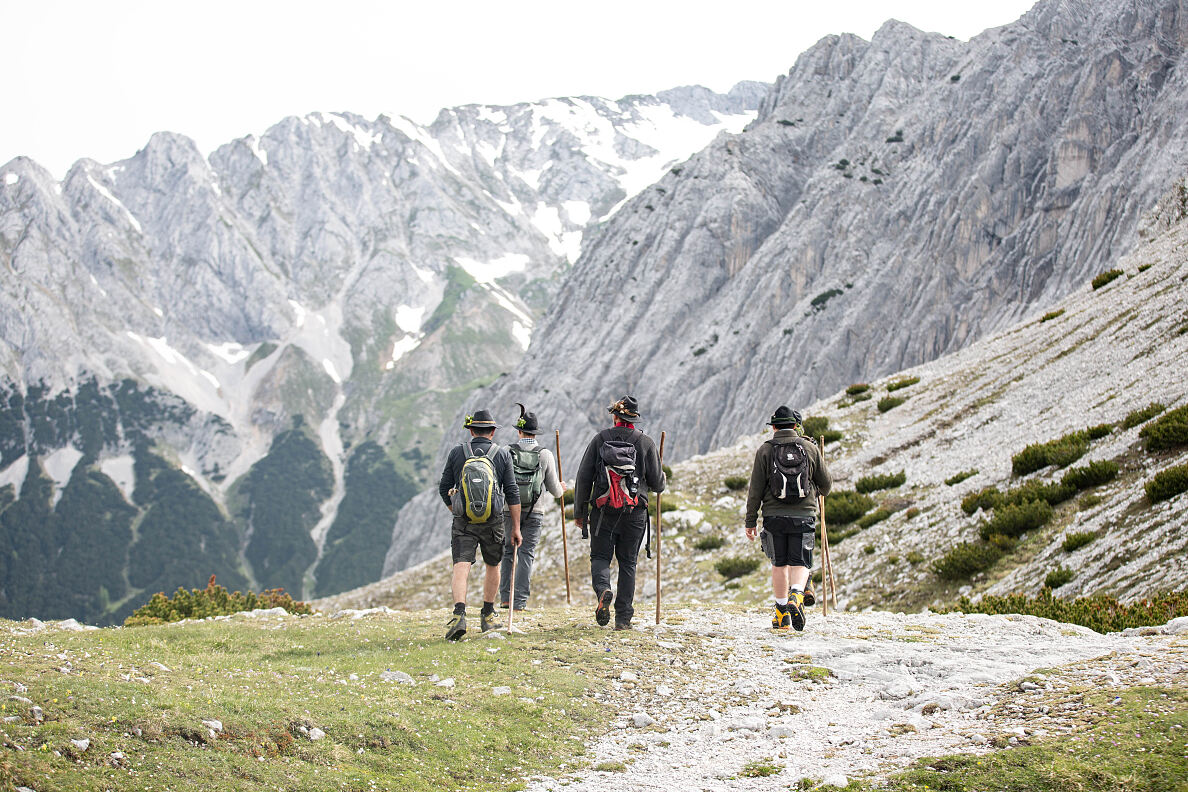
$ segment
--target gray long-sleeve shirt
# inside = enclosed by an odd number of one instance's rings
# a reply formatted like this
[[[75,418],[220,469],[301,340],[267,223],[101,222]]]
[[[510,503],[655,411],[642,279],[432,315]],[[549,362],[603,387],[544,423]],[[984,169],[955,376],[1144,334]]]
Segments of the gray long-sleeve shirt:
[[[439,494],[447,506],[452,506],[450,491],[457,486],[461,476],[461,471],[467,457],[465,443],[461,443],[453,448],[447,458],[439,483]],[[519,489],[515,479],[511,456],[506,447],[500,447],[491,458],[496,474],[507,503],[519,503]],[[494,440],[483,437],[474,437],[471,442],[475,452],[487,455]]]
[[[749,486],[745,520],[745,527],[753,527],[757,525],[760,508],[765,517],[778,516],[816,517],[818,510],[816,494],[827,495],[831,489],[832,481],[831,476],[815,443],[801,436],[791,429],[781,429],[774,432],[772,439],[777,444],[793,442],[799,443],[805,450],[809,460],[810,476],[817,491],[814,495],[797,504],[790,504],[776,498],[769,488],[768,483],[774,449],[769,442],[764,442],[756,453]]]

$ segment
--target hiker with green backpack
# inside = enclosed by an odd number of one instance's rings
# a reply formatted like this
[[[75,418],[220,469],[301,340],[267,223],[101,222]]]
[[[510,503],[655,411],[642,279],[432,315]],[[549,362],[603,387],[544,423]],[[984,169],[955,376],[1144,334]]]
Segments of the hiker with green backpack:
[[[805,625],[804,607],[811,604],[810,574],[818,512],[817,495],[828,495],[833,481],[816,444],[802,436],[802,417],[798,411],[780,405],[768,421],[775,433],[757,449],[750,479],[745,518],[745,534],[752,542],[759,534],[764,553],[771,562],[774,605],[772,628],[783,632],[791,628],[801,632]],[[760,535],[757,526],[760,509],[763,516],[763,529]]]
[[[494,431],[498,428],[488,410],[478,410],[472,415],[467,415],[463,424],[470,431],[471,439],[451,449],[439,482],[439,493],[452,515],[451,537],[453,614],[447,624],[446,639],[459,640],[467,632],[466,611],[467,578],[480,550],[484,561],[483,604],[480,616],[481,630],[485,632],[497,626],[494,607],[504,549],[505,528],[504,509],[507,503],[511,547],[517,547],[521,544],[520,523],[520,496],[509,451],[494,443]]]
[[[527,411],[523,404],[517,403],[521,413],[515,425],[519,434],[518,440],[508,446],[514,473],[519,490],[520,517],[519,524],[522,541],[517,550],[512,547],[512,520],[510,510],[504,512],[505,538],[499,590],[501,608],[525,609],[530,592],[530,578],[542,524],[542,514],[539,501],[545,489],[555,498],[562,498],[564,490],[558,476],[557,465],[551,450],[538,444],[539,425],[535,414]],[[515,591],[511,593],[513,562],[515,566]]]

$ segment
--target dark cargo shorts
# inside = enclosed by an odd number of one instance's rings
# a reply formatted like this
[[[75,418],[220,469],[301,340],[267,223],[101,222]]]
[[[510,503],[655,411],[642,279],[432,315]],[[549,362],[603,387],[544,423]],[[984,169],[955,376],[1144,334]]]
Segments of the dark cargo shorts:
[[[760,540],[764,552],[774,567],[793,566],[801,566],[811,569],[813,549],[815,542],[815,521],[811,518],[781,517],[764,518]]]
[[[481,549],[484,563],[489,566],[499,565],[503,559],[504,525],[502,512],[497,512],[492,519],[480,524],[470,524],[464,516],[454,515],[451,532],[452,563],[476,563],[476,549]]]

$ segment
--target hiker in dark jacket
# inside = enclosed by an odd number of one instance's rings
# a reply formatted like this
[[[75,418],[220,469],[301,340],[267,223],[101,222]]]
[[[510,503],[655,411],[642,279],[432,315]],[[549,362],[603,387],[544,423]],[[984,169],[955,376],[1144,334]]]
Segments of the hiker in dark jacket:
[[[833,481],[816,445],[802,436],[801,413],[780,405],[768,421],[774,432],[773,437],[761,445],[756,453],[749,486],[745,520],[745,532],[749,541],[756,538],[759,511],[763,513],[762,548],[772,564],[772,587],[775,600],[772,628],[803,630],[805,622],[806,587],[809,581],[818,513],[817,494],[828,495]],[[795,444],[799,448],[789,448],[787,444]]]
[[[574,520],[585,538],[592,533],[590,555],[593,588],[597,598],[595,618],[599,626],[609,623],[612,599],[614,604],[616,630],[630,629],[634,610],[635,576],[638,553],[649,527],[647,507],[647,491],[664,492],[666,482],[655,444],[651,438],[635,428],[634,424],[640,417],[636,400],[630,396],[625,396],[610,406],[609,411],[614,417],[614,426],[598,433],[587,446],[575,479]],[[627,453],[634,458],[635,471],[622,480],[606,463],[607,452]],[[619,561],[617,596],[611,591],[610,568],[612,557]],[[626,444],[634,447],[634,455],[629,454]],[[636,505],[629,505],[632,496],[637,498]]]
[[[439,493],[452,516],[451,543],[453,567],[451,587],[455,604],[453,614],[447,625],[446,639],[459,640],[466,632],[465,608],[468,575],[476,559],[476,550],[481,549],[485,568],[481,628],[484,632],[496,626],[494,607],[504,546],[504,516],[502,506],[495,500],[488,504],[490,515],[484,522],[472,522],[465,513],[466,503],[462,489],[463,470],[469,458],[486,457],[493,466],[495,490],[499,490],[508,505],[512,546],[521,544],[519,492],[508,450],[495,444],[493,438],[497,426],[488,410],[477,410],[473,416],[467,415],[464,424],[471,434],[471,440],[453,447],[447,459],[439,483]]]
[[[516,424],[520,439],[507,448],[512,458],[520,494],[517,502],[521,504],[520,531],[522,542],[517,550],[510,545],[513,534],[510,511],[505,511],[505,538],[499,589],[501,607],[523,610],[526,606],[530,591],[530,579],[543,519],[541,499],[545,490],[555,498],[563,497],[564,489],[558,477],[557,467],[552,451],[539,445],[536,439],[539,429],[536,415],[517,402],[521,414]],[[539,489],[535,500],[529,500],[534,481]],[[515,565],[515,591],[511,592],[513,557]]]

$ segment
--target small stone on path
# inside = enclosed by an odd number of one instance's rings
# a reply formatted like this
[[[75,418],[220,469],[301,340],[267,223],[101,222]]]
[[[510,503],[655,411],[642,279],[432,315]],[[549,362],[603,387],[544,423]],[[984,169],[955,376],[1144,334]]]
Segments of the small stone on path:
[[[822,785],[827,787],[830,786],[840,788],[844,788],[848,786],[849,782],[846,776],[840,773],[827,775],[822,781]]]
[[[223,732],[223,725],[220,720],[214,719],[206,719],[202,721],[202,725],[207,728],[216,732]]]
[[[508,686],[498,686],[493,688],[492,693],[497,696],[502,695],[509,695],[511,692],[511,688]]]
[[[318,741],[326,737],[326,733],[318,727],[314,727],[309,730],[309,739],[312,741]]]
[[[90,746],[90,740],[86,737],[81,739],[71,739],[71,742],[74,747],[83,752],[87,751]]]
[[[636,713],[632,719],[634,725],[638,728],[644,728],[655,723],[655,721],[652,717],[645,713]]]
[[[415,680],[407,673],[400,671],[385,671],[380,673],[380,680],[386,682],[396,682],[402,684],[416,685]]]
[[[436,686],[446,688],[451,688],[455,687],[456,683],[454,678],[446,678],[436,683]]]

